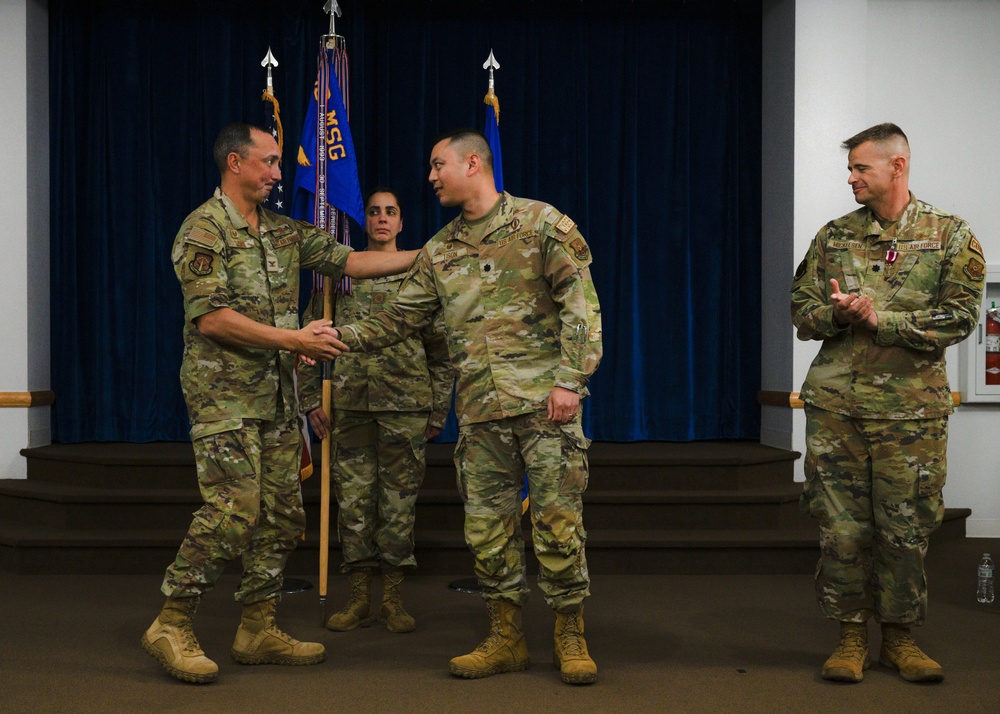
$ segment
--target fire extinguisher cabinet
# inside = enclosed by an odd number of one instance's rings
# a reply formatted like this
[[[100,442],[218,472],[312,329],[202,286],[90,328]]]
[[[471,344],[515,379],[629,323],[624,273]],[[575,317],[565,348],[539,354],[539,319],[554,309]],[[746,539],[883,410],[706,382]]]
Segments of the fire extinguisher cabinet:
[[[1000,384],[986,384],[987,366],[987,312],[994,302],[1000,309],[1000,265],[987,265],[987,282],[985,287],[978,325],[973,333],[959,345],[959,375],[961,399],[962,403],[993,402],[1000,402]]]

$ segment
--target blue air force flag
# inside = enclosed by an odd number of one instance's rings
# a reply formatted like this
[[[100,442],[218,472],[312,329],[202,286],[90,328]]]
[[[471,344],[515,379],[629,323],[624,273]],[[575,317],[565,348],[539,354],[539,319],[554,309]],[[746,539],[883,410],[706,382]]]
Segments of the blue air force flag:
[[[490,148],[493,155],[493,171],[496,190],[500,192],[504,191],[500,138],[498,125],[497,114],[493,104],[487,101],[485,109],[486,114],[485,121],[485,129],[484,133]],[[498,107],[498,100],[494,97]]]
[[[307,111],[298,154],[298,165],[295,177],[291,216],[317,224],[316,196],[326,194],[326,203],[354,218],[360,225],[364,225],[364,213],[354,148],[348,118],[331,55],[333,51],[324,49],[326,64],[321,65]],[[325,97],[320,97],[320,85],[324,85]],[[325,182],[317,183],[317,174],[322,180],[325,174]],[[325,110],[325,114],[320,114],[320,106]],[[320,138],[321,130],[325,134]],[[325,163],[325,172],[321,168]]]

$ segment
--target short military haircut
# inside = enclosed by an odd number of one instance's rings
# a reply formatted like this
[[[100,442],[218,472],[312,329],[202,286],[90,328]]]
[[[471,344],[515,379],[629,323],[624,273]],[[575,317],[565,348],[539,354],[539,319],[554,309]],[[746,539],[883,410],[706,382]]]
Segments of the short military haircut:
[[[842,142],[842,147],[847,150],[851,151],[862,144],[868,142],[872,142],[882,144],[888,143],[894,139],[901,139],[904,145],[909,149],[908,140],[905,134],[898,126],[893,123],[883,123],[871,127],[862,131],[846,140]]]
[[[442,141],[449,140],[449,145],[454,145],[457,151],[465,155],[475,153],[481,158],[484,165],[493,173],[493,156],[486,137],[479,131],[469,128],[459,128],[444,132],[435,138],[432,145],[436,145]]]
[[[246,158],[248,147],[253,143],[252,132],[257,131],[267,134],[267,130],[255,125],[237,122],[229,124],[222,129],[215,142],[213,150],[213,156],[221,174],[225,173],[229,154],[236,153],[242,158]]]
[[[378,193],[387,193],[392,195],[399,210],[400,217],[402,213],[402,205],[398,193],[393,188],[379,185],[370,189],[364,197],[364,207],[367,209],[369,202],[374,195]]]

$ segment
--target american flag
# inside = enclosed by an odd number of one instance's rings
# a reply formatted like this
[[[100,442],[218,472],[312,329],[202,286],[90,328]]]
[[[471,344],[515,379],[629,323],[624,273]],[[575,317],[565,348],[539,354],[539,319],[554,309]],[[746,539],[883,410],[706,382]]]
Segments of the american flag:
[[[270,81],[262,96],[265,111],[264,126],[271,133],[278,145],[279,154],[283,152],[283,131],[280,118],[280,106],[273,92]],[[279,181],[274,187],[262,207],[280,214],[287,214],[283,190],[283,181]]]

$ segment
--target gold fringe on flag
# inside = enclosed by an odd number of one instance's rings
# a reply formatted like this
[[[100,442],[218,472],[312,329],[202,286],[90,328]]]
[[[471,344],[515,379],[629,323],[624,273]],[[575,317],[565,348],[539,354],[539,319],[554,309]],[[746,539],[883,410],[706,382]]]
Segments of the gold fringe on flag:
[[[277,141],[279,152],[280,155],[283,151],[283,128],[280,117],[280,106],[278,101],[274,95],[269,91],[265,90],[262,96],[262,100],[267,101],[272,103],[274,108],[274,117],[278,134]]]
[[[484,104],[490,105],[494,108],[497,125],[499,125],[499,119],[500,111],[498,98],[495,94],[492,86],[484,98]]]

